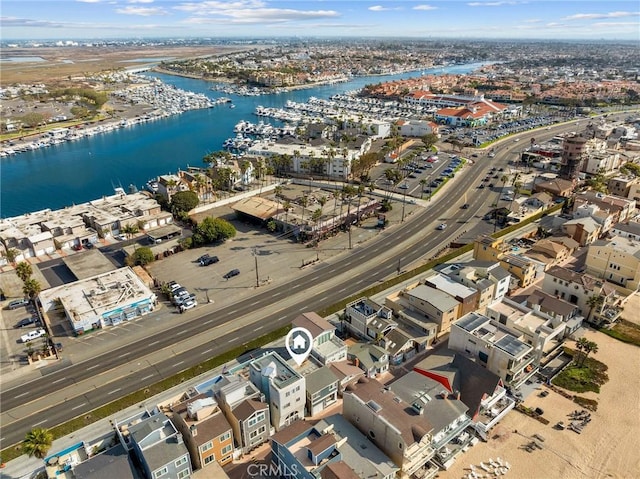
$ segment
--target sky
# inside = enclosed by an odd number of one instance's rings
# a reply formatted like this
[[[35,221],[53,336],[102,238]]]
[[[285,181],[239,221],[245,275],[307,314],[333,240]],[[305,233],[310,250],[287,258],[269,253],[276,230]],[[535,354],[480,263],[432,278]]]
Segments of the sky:
[[[640,0],[537,0],[519,1],[483,0],[466,1],[460,0],[425,1],[419,0],[201,0],[2,0],[0,12],[0,37],[3,41],[55,39],[62,40],[127,38],[179,38],[202,37],[212,38],[247,37],[381,37],[529,39],[630,40],[640,41]]]

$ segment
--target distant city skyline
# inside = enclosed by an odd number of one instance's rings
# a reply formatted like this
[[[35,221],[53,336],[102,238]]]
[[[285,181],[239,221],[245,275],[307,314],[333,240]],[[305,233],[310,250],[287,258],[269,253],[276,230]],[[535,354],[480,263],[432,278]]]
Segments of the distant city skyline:
[[[412,0],[234,0],[228,1],[200,0],[3,0],[0,21],[2,40],[62,40],[136,38],[241,38],[290,37],[378,37],[522,39],[557,40],[640,40],[640,14],[638,0],[606,1],[572,1],[538,0],[520,1],[484,0],[471,1],[453,0],[442,1]]]

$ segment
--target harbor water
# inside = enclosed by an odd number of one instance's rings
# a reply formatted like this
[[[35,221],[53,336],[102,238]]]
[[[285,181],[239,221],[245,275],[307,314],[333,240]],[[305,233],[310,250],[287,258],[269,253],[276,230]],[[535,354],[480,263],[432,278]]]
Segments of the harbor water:
[[[132,184],[141,189],[147,180],[162,174],[174,173],[189,166],[204,166],[203,157],[211,152],[220,150],[225,139],[234,135],[233,128],[241,120],[258,122],[254,112],[257,106],[283,108],[287,101],[304,102],[311,97],[328,98],[332,95],[362,88],[368,84],[419,76],[420,74],[467,73],[483,65],[478,63],[384,76],[358,77],[348,82],[259,96],[242,96],[210,90],[211,83],[202,80],[159,74],[149,74],[181,89],[205,94],[212,98],[231,97],[234,108],[224,103],[208,109],[186,111],[181,114],[134,125],[84,138],[10,156],[0,159],[0,217],[5,218],[48,208],[57,209],[113,194],[115,186],[126,189]]]

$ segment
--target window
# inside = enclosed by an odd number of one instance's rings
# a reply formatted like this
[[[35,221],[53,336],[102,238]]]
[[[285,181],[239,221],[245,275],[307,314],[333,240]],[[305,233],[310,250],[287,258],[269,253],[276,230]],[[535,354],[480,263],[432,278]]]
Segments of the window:
[[[180,471],[177,476],[178,478],[179,479],[185,479],[189,477],[190,475],[189,470],[187,469]]]
[[[232,450],[232,445],[228,445],[224,447],[221,452],[223,456],[231,452]]]
[[[213,461],[215,460],[215,454],[213,454],[204,458],[204,464],[208,464]]]
[[[154,477],[157,478],[158,478],[168,473],[168,469],[166,466],[161,469],[155,471],[154,473]]]
[[[231,438],[231,434],[232,433],[228,432],[219,437],[219,441],[222,442],[229,440]]]
[[[212,442],[213,441],[210,441],[200,446],[200,450],[201,452],[205,452],[209,450],[213,447]]]
[[[177,468],[182,465],[187,463],[188,461],[187,457],[185,456],[183,456],[183,457],[179,459],[174,463],[176,467]]]

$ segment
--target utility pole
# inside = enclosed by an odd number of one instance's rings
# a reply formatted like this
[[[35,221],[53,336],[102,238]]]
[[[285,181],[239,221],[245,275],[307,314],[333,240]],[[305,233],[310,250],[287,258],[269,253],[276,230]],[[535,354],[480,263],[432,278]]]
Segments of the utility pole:
[[[257,289],[260,285],[259,284],[259,273],[258,268],[257,253],[255,249],[254,250],[255,269],[256,275],[256,287]]]

